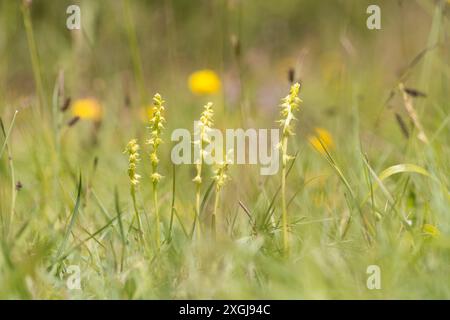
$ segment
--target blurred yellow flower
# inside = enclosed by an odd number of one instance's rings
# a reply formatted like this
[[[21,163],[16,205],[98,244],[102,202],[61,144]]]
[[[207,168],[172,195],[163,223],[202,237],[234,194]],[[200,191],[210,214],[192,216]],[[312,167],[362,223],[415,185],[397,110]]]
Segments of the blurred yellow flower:
[[[315,135],[312,135],[308,136],[308,140],[311,145],[315,149],[323,155],[327,154],[323,146],[328,150],[334,148],[334,142],[332,136],[329,131],[323,128],[315,128]]]
[[[422,230],[426,236],[427,235],[430,236],[434,238],[438,237],[440,234],[440,233],[439,229],[435,226],[431,224],[424,224],[422,228]]]
[[[330,51],[322,55],[319,59],[319,64],[323,79],[327,82],[331,82],[336,80],[342,77],[345,73],[345,66],[344,61],[342,56],[339,52],[335,51]]]
[[[74,101],[71,108],[73,115],[80,118],[80,119],[84,119],[96,121],[100,121],[103,115],[103,111],[101,106],[97,100],[93,98],[86,98],[84,99],[79,99]]]
[[[204,69],[205,70],[200,70],[193,73],[189,76],[188,83],[190,90],[195,94],[201,95],[218,93],[221,88],[221,81],[218,75],[212,70]]]
[[[140,118],[143,122],[148,123],[153,116],[153,107],[150,103],[148,106],[143,106],[140,108],[140,112],[139,114]]]

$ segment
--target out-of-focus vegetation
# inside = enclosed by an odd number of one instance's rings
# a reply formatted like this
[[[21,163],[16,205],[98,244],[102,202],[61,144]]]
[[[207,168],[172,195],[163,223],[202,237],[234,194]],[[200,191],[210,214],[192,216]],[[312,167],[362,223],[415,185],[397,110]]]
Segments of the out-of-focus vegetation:
[[[449,97],[450,79],[449,2],[437,0],[391,1],[234,0],[88,1],[0,1],[0,231],[0,298],[76,298],[338,298],[450,298]],[[205,165],[200,189],[201,210],[196,202],[195,165],[172,165],[170,132],[178,127],[193,131],[193,121],[199,118],[205,104],[212,101],[216,128],[278,128],[280,99],[288,94],[291,83],[301,82],[301,100],[293,135],[289,139],[289,154],[297,156],[288,165],[285,193],[289,226],[289,253],[284,252],[282,234],[281,175],[261,176],[257,166],[232,165],[227,168],[230,179],[221,187],[216,208],[213,169]],[[155,197],[149,144],[153,94],[159,92],[165,100],[163,142],[158,149],[158,173],[162,174]],[[140,144],[139,186],[130,196],[129,163],[123,152],[132,137]],[[66,8],[73,3],[81,6],[81,30],[66,29]],[[381,7],[382,30],[368,30],[366,8],[373,3]],[[368,265],[380,266],[382,289],[370,290],[366,287]],[[80,268],[81,290],[70,290],[66,284],[72,264]],[[212,240],[208,232],[212,212],[217,212],[216,240]],[[199,220],[205,231],[200,236],[196,232]],[[161,222],[156,225],[156,210]]]

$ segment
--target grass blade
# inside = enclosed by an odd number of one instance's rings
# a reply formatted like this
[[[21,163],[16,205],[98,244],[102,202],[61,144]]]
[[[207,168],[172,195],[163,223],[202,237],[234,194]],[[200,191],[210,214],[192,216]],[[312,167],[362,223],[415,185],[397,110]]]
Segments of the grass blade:
[[[382,181],[391,176],[400,173],[417,173],[431,178],[431,174],[425,169],[417,165],[413,164],[399,164],[390,167],[384,170],[380,173],[378,177]]]
[[[9,128],[7,133],[6,133],[4,142],[1,149],[0,150],[0,160],[2,156],[5,149],[7,145],[7,142],[12,131],[12,129],[14,125],[15,120],[18,113],[18,110],[15,111],[15,112]],[[0,117],[0,122],[3,123],[1,118]]]
[[[120,204],[118,190],[116,186],[114,196],[115,204],[115,208],[117,215],[118,216],[116,216],[118,220],[119,228],[120,233],[122,242],[125,247],[126,243],[126,240],[123,225],[122,218],[122,214],[120,208]]]
[[[82,183],[82,179],[81,174],[80,172],[79,178],[77,194],[76,202],[73,211],[71,219],[69,224],[67,228],[62,242],[58,250],[56,257],[59,258],[64,250],[68,237],[72,230],[75,223],[76,218],[78,215],[81,197]]]

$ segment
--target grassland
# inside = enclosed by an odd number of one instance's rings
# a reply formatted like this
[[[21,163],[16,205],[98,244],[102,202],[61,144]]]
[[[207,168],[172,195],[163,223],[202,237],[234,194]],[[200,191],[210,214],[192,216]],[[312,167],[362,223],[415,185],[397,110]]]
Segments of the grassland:
[[[82,30],[67,31],[65,11],[70,1],[0,1],[0,115],[2,122],[0,137],[0,298],[41,299],[157,299],[161,298],[288,299],[409,299],[450,298],[450,199],[449,192],[450,150],[449,108],[450,68],[449,24],[450,4],[446,1],[378,1],[382,11],[382,30],[366,29],[366,1],[197,1],[77,1],[81,8]],[[278,128],[280,100],[289,93],[290,80],[301,81],[300,104],[287,152],[295,157],[287,162],[285,188],[280,174],[262,177],[256,165],[231,165],[215,210],[215,191],[212,167],[204,166],[200,192],[201,206],[196,203],[195,165],[172,165],[170,133],[177,128],[191,129],[208,101],[213,102],[215,128]],[[163,177],[157,185],[157,207],[155,200],[150,140],[148,108],[156,91],[165,99],[165,128],[160,135],[158,171]],[[215,70],[222,86],[209,94],[194,94],[187,85],[190,73],[203,69]],[[140,143],[139,184],[135,191],[135,205],[130,190],[128,156],[122,152],[133,137]],[[74,113],[74,103],[87,96],[96,100],[102,111],[86,117]],[[369,290],[366,284],[369,265],[379,265],[381,272],[381,290]],[[81,289],[69,289],[67,283],[70,265],[80,267]],[[289,251],[283,246],[282,195],[286,198]],[[316,128],[324,128],[330,135],[325,146],[318,142]],[[215,240],[209,233],[211,214],[217,212]],[[141,233],[135,216],[141,217]],[[204,232],[197,233],[199,220]]]

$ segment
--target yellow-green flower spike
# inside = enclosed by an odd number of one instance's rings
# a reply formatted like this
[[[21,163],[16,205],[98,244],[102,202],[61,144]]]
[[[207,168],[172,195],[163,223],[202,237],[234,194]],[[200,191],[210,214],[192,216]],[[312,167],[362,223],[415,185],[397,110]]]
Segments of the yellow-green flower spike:
[[[296,83],[291,86],[289,94],[284,98],[282,99],[280,107],[281,107],[281,119],[278,121],[282,129],[282,140],[280,144],[282,157],[281,187],[282,216],[283,236],[283,246],[285,254],[289,253],[288,217],[287,213],[286,194],[286,183],[287,163],[292,157],[288,155],[288,137],[294,135],[292,120],[295,120],[294,112],[298,110],[302,99],[299,98],[300,84]]]
[[[294,111],[298,110],[301,102],[303,101],[298,97],[300,89],[300,83],[296,83],[291,86],[289,95],[282,99],[280,107],[281,107],[281,118],[278,122],[282,128],[282,132],[283,136],[289,136],[293,135],[293,128],[291,122],[296,119],[294,115]]]
[[[208,102],[204,107],[199,120],[194,137],[196,138],[193,142],[198,148],[199,152],[199,156],[198,163],[196,163],[196,175],[193,179],[193,181],[196,185],[196,225],[198,229],[197,235],[200,237],[201,236],[200,213],[200,200],[202,180],[202,176],[203,160],[207,152],[204,149],[204,144],[210,142],[209,136],[209,132],[212,128],[213,124],[213,118],[214,114],[212,102]]]
[[[229,165],[229,163],[227,162],[223,162],[219,164],[218,164],[216,169],[214,173],[215,173],[214,177],[213,178],[216,182],[216,190],[220,191],[220,190],[230,178],[227,173]]]
[[[215,181],[215,196],[213,213],[211,219],[211,230],[214,238],[216,234],[216,222],[217,212],[219,204],[221,190],[226,183],[230,178],[227,173],[229,168],[229,163],[228,158],[227,160],[217,164],[216,167],[213,178]]]
[[[196,165],[196,169],[197,173],[193,180],[195,183],[200,185],[202,182],[202,165],[203,159],[205,154],[203,149],[204,143],[210,143],[208,132],[211,128],[213,124],[213,119],[214,113],[212,107],[213,105],[211,101],[204,106],[204,109],[201,115],[198,127],[199,132],[198,133],[199,139],[195,140],[194,143],[199,145],[200,155],[199,163]]]
[[[149,128],[150,130],[150,137],[147,142],[151,147],[150,158],[152,169],[151,180],[153,184],[153,198],[156,221],[156,244],[158,251],[161,245],[160,232],[160,221],[158,200],[157,189],[158,184],[163,176],[157,172],[159,160],[158,155],[158,149],[161,143],[163,142],[161,138],[163,128],[166,121],[164,116],[165,110],[164,104],[165,102],[159,93],[156,93],[153,98],[152,115]]]
[[[153,96],[152,116],[150,120],[150,137],[147,143],[151,146],[151,150],[150,157],[152,168],[152,173],[151,177],[153,184],[157,184],[162,177],[157,171],[157,167],[159,162],[158,153],[158,149],[161,143],[163,142],[161,138],[162,131],[164,128],[165,119],[164,114],[165,111],[164,104],[165,101],[162,99],[161,95],[157,93]]]
[[[137,143],[137,139],[133,139],[128,142],[128,143],[124,152],[124,153],[128,153],[129,157],[129,164],[128,173],[130,180],[132,186],[136,187],[139,183],[141,177],[136,171],[137,165],[140,160],[139,155],[139,151],[140,147]]]
[[[140,147],[138,144],[136,139],[131,139],[128,143],[124,152],[124,153],[128,153],[129,157],[129,162],[128,173],[130,181],[130,193],[132,198],[136,219],[138,224],[139,238],[141,243],[145,243],[144,236],[142,230],[142,225],[137,206],[136,201],[136,189],[139,183],[141,177],[136,171],[138,162],[140,161],[139,155],[139,151]]]

